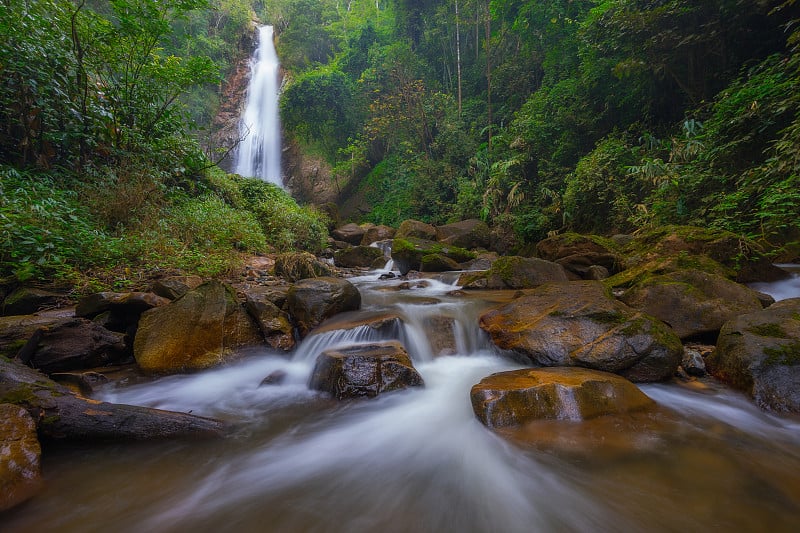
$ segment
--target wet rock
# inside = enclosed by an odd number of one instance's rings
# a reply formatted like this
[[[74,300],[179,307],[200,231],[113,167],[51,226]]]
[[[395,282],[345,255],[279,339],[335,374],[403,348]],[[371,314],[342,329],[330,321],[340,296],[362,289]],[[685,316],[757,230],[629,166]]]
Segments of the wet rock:
[[[288,309],[298,328],[301,336],[305,336],[314,328],[330,317],[341,312],[357,310],[361,304],[361,297],[358,289],[347,280],[329,277],[302,280],[290,287],[287,297],[287,303]]]
[[[41,450],[37,436],[35,422],[27,411],[21,407],[3,402],[0,406],[0,512],[7,510],[25,501],[35,495],[42,488],[41,465]]]
[[[397,230],[395,237],[397,239],[403,239],[416,238],[431,241],[437,241],[437,235],[436,228],[429,224],[420,221],[408,219],[402,222]]]
[[[436,237],[438,241],[467,249],[484,248],[488,248],[490,244],[490,231],[488,225],[481,220],[475,219],[470,219],[436,227]]]
[[[260,383],[259,387],[263,386],[278,385],[282,384],[286,379],[288,375],[285,371],[281,370],[276,370],[264,378]]]
[[[594,280],[598,281],[606,279],[610,276],[610,272],[606,267],[599,265],[591,265],[586,271],[584,275],[584,279],[590,280]]]
[[[314,255],[307,252],[291,252],[282,254],[276,257],[274,270],[276,275],[292,282],[298,281],[304,279],[328,276],[331,274],[331,269],[324,263],[318,260]]]
[[[380,260],[383,265],[386,262],[383,251],[376,247],[366,246],[355,246],[345,249],[334,252],[334,261],[336,266],[348,268],[363,267],[370,267],[374,264],[376,260]]]
[[[245,307],[260,329],[269,345],[275,349],[286,351],[293,349],[295,345],[292,326],[289,315],[280,309],[270,298],[277,296],[278,292],[265,287],[254,287],[244,291],[245,299]]]
[[[502,349],[511,350],[540,366],[577,366],[615,373],[633,381],[644,382],[665,380],[673,375],[681,361],[683,349],[678,337],[662,322],[633,309],[614,299],[599,281],[578,281],[546,284],[511,302],[489,311],[480,317],[480,327],[488,332],[494,343]]]
[[[216,281],[210,281],[189,292],[168,305],[150,310],[142,315],[134,343],[134,356],[141,369],[150,373],[172,373],[203,369],[218,365],[231,355],[233,349],[244,346],[262,344],[262,337],[258,329],[237,300],[233,288]]]
[[[420,272],[436,272],[457,271],[461,269],[459,263],[443,255],[434,253],[432,254],[425,255],[421,258],[420,265]]]
[[[38,433],[42,438],[60,440],[64,439],[81,441],[101,439],[108,440],[138,440],[181,437],[204,437],[221,436],[228,431],[228,426],[220,421],[192,415],[142,407],[101,402],[76,396],[68,389],[49,379],[37,371],[18,363],[0,358],[0,403],[12,403],[26,409],[36,423]]]
[[[109,378],[102,374],[95,371],[74,371],[70,372],[55,372],[48,376],[56,382],[77,390],[77,392],[84,396],[90,396],[96,387],[110,383]]]
[[[363,398],[370,398],[389,391],[424,385],[422,378],[415,369],[407,353],[399,342],[391,342],[352,346],[323,352],[317,359],[311,378],[309,388],[329,393],[338,399]]]
[[[715,352],[706,359],[706,364],[711,374],[734,387],[749,394],[760,407],[774,411],[800,413],[800,297],[777,302],[768,308],[739,316],[724,324],[720,332]]]
[[[396,229],[383,225],[376,225],[378,226],[373,226],[366,229],[360,243],[362,246],[367,244],[367,246],[379,241],[389,240],[394,238],[396,233]]]
[[[687,269],[648,278],[638,283],[624,293],[620,299],[626,304],[665,322],[683,339],[712,334],[715,336],[726,321],[738,315],[759,310],[762,306],[757,294],[753,290],[715,274],[691,269]]]
[[[19,287],[6,297],[2,307],[3,315],[7,316],[18,315],[27,315],[32,314],[44,308],[55,307],[62,303],[65,299],[64,295],[38,289],[26,287]]]
[[[431,347],[432,355],[437,356],[448,355],[452,355],[456,353],[455,321],[453,318],[444,316],[431,316],[426,319],[423,324],[427,339]]]
[[[465,262],[461,265],[463,270],[473,270],[477,271],[484,270],[489,270],[494,262],[499,258],[498,254],[494,252],[489,252],[485,253],[481,253],[474,259]]]
[[[396,267],[402,276],[413,270],[420,271],[423,257],[429,255],[438,254],[453,260],[457,263],[464,262],[475,258],[475,254],[465,249],[432,241],[412,237],[408,238],[395,238],[393,243],[392,252],[392,258]]]
[[[705,362],[700,352],[694,348],[685,347],[682,359],[681,366],[688,376],[701,377],[706,374],[706,369]]]
[[[482,272],[468,272],[463,274],[457,283],[465,289],[488,289],[493,290],[516,289],[523,289],[536,287],[545,283],[557,281],[567,281],[567,274],[562,266],[552,262],[536,258],[527,258],[516,256],[506,256],[496,260],[488,271]]]
[[[758,291],[754,291],[762,306],[762,308],[766,308],[770,306],[777,301],[771,295]]]
[[[470,390],[473,409],[477,417],[483,424],[493,428],[522,425],[540,419],[583,420],[605,415],[629,412],[655,406],[654,402],[629,381],[611,373],[579,368],[543,368],[519,370],[497,373],[483,379]]]
[[[126,362],[130,356],[126,346],[124,334],[110,331],[86,319],[74,318],[37,329],[20,351],[18,357],[21,361],[48,374],[55,372],[82,369]]]
[[[576,275],[578,279],[589,279],[589,268],[593,266],[603,266],[610,272],[616,272],[620,270],[622,259],[618,251],[617,245],[609,239],[593,235],[582,235],[574,233],[566,233],[547,238],[537,243],[536,250],[538,256],[543,259],[561,264],[568,271]]]
[[[335,229],[331,233],[334,239],[345,242],[351,245],[360,245],[363,238],[366,232],[363,227],[353,223],[349,223],[345,225]]]

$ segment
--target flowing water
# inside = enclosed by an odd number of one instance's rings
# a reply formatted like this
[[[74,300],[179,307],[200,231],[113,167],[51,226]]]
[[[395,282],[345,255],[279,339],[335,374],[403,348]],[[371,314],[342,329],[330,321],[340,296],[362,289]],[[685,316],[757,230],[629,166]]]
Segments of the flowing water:
[[[654,411],[581,422],[544,422],[501,434],[492,433],[475,419],[469,400],[470,387],[490,373],[519,367],[493,349],[476,324],[481,311],[509,296],[503,293],[455,294],[449,280],[420,280],[403,287],[400,281],[379,281],[377,272],[355,280],[363,295],[363,311],[345,316],[306,339],[291,357],[266,351],[249,353],[234,365],[193,375],[165,377],[154,382],[104,391],[102,399],[195,413],[230,420],[240,429],[230,438],[211,441],[68,447],[50,451],[44,459],[45,491],[27,504],[0,517],[0,530],[7,532],[512,532],[795,531],[800,521],[800,419],[763,413],[744,397],[708,382],[641,386],[660,406]],[[331,346],[388,338],[404,342],[425,382],[425,387],[390,393],[371,400],[337,402],[306,388],[316,354]],[[395,317],[388,327],[375,329],[353,321],[369,314]],[[287,377],[281,384],[259,386],[263,378],[280,369]]]
[[[796,298],[800,297],[800,264],[778,264],[777,266],[787,271],[790,275],[786,279],[775,282],[761,282],[749,284],[754,289],[770,295],[777,301],[792,298]]]
[[[246,107],[240,123],[240,137],[244,140],[238,145],[235,173],[245,176],[259,178],[282,187],[281,162],[281,141],[279,111],[278,105],[280,88],[279,62],[273,42],[273,26],[261,26],[259,30],[258,47],[251,61],[251,75],[247,93]]]

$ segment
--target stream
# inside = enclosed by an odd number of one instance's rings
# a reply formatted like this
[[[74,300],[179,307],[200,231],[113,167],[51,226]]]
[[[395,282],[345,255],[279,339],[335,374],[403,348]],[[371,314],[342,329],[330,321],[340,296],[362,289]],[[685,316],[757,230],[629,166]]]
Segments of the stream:
[[[97,399],[180,411],[229,420],[238,428],[233,437],[212,441],[61,446],[42,458],[46,489],[30,502],[0,517],[0,531],[11,532],[502,532],[795,531],[800,521],[800,418],[763,413],[747,398],[708,379],[696,382],[641,385],[641,389],[658,403],[657,410],[580,422],[548,421],[498,435],[476,420],[469,401],[469,388],[487,374],[521,367],[495,350],[476,322],[482,311],[509,296],[500,293],[454,294],[454,276],[411,282],[410,288],[399,291],[401,280],[379,281],[379,271],[353,280],[363,295],[361,314],[386,312],[402,317],[397,327],[378,330],[364,326],[339,329],[336,322],[304,340],[291,356],[263,350],[248,351],[234,364],[197,374],[166,377],[146,383],[103,390]],[[337,402],[305,386],[319,351],[338,345],[386,339],[401,339],[425,381],[425,387],[390,393],[371,400]],[[276,370],[286,374],[278,385],[259,385]],[[335,317],[344,326],[357,316]]]

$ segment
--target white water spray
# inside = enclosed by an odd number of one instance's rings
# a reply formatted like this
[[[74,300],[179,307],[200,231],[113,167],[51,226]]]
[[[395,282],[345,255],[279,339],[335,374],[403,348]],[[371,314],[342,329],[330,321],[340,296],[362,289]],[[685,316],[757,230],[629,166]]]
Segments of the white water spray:
[[[254,177],[282,186],[281,169],[281,141],[278,102],[280,85],[279,72],[279,61],[274,47],[272,26],[261,26],[259,30],[259,43],[254,57],[251,61],[251,76],[248,89],[246,108],[239,125],[240,135],[243,140],[238,148],[235,172],[243,176]]]

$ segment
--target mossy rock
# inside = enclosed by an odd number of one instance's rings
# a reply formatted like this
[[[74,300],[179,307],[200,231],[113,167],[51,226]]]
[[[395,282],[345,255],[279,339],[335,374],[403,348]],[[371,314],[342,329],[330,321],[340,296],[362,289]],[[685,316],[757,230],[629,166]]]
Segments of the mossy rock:
[[[604,280],[603,284],[612,289],[626,289],[641,283],[646,283],[650,278],[688,269],[705,272],[717,276],[729,279],[733,279],[737,276],[735,271],[704,255],[693,255],[686,253],[680,253],[676,255],[653,258],[630,267]]]
[[[421,257],[420,268],[420,272],[438,272],[455,271],[460,270],[459,263],[447,257],[440,254],[428,254]]]
[[[437,239],[436,227],[418,220],[409,219],[402,222],[398,228],[395,237],[396,238],[404,239],[415,238],[432,241]]]
[[[484,272],[470,272],[463,274],[457,283],[466,289],[485,289],[496,290],[533,288],[548,282],[567,281],[567,275],[565,269],[559,264],[536,258],[528,258],[516,256],[507,256],[499,258],[493,262],[490,269]]]
[[[348,268],[367,267],[371,267],[378,260],[383,260],[384,265],[386,261],[382,250],[376,247],[360,245],[338,250],[334,254],[334,262],[336,266]]]
[[[461,263],[475,258],[476,254],[465,249],[437,242],[415,238],[395,238],[392,245],[392,258],[401,275],[405,275],[412,270],[421,270],[422,258],[427,255],[438,254],[453,260],[457,263]]]
[[[306,252],[290,252],[281,254],[276,257],[274,269],[275,275],[292,282],[298,281],[304,279],[327,276],[331,275],[331,269],[324,263],[318,260],[313,254]]]

